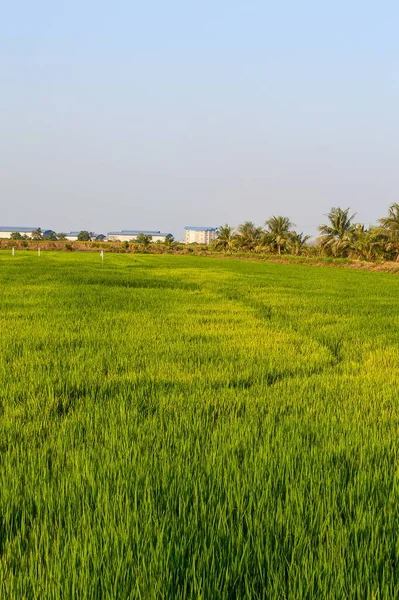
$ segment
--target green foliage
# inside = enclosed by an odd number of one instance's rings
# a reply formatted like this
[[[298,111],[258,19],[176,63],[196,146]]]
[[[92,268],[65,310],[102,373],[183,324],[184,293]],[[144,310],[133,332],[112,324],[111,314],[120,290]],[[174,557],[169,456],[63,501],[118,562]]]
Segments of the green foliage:
[[[175,242],[174,237],[173,235],[167,235],[163,243],[164,245],[167,249],[171,249],[175,246]]]
[[[2,334],[0,338],[0,598],[54,599],[223,598],[395,598],[399,596],[397,526],[399,519],[399,477],[397,366],[399,362],[399,332],[396,326],[399,280],[392,274],[188,256],[108,255],[102,266],[97,254],[47,252],[40,262],[33,253],[20,251],[12,260],[9,251],[0,253],[0,294]]]
[[[344,210],[341,208],[332,208],[328,215],[329,223],[321,225],[319,228],[321,234],[320,243],[323,250],[329,255],[337,257],[340,256],[348,256],[352,246],[353,240],[353,235],[355,228],[353,221],[355,214],[349,215],[350,207]]]
[[[13,240],[22,240],[23,238],[23,237],[20,232],[12,232],[10,236],[10,239]]]
[[[90,232],[86,231],[87,230],[84,230],[80,231],[77,237],[77,240],[80,241],[90,241],[91,239]]]
[[[384,232],[388,235],[387,249],[393,252],[398,259],[399,253],[399,203],[393,203],[389,208],[389,212],[388,217],[382,218],[378,220]]]
[[[389,212],[388,217],[383,218],[379,219],[379,222],[383,228],[387,229],[391,233],[393,234],[395,238],[399,239],[399,203],[393,203],[389,208]]]
[[[253,251],[259,244],[263,235],[263,231],[261,227],[257,227],[252,221],[247,221],[237,227],[237,244],[239,248],[249,251]]]
[[[276,249],[279,256],[283,252],[289,249],[290,241],[290,231],[293,225],[288,217],[277,216],[273,216],[266,222],[265,243],[272,249]]]
[[[289,250],[293,254],[297,256],[304,253],[307,249],[307,243],[310,238],[310,235],[304,235],[303,232],[299,233],[295,231],[290,231],[288,239],[287,246]]]
[[[43,231],[40,229],[42,228],[38,228],[34,230],[31,235],[31,239],[36,240],[41,240],[43,237]]]
[[[355,226],[352,237],[351,250],[351,254],[355,257],[369,261],[376,261],[384,259],[393,259],[393,253],[389,250],[388,235],[380,228],[373,228],[367,229],[359,224]]]
[[[43,234],[43,238],[44,240],[55,241],[58,239],[57,236],[57,235],[54,231],[50,231]]]
[[[273,216],[265,222],[265,228],[257,227],[252,221],[247,221],[238,226],[237,230],[226,224],[217,230],[217,238],[212,245],[212,249],[230,253],[234,251],[241,252],[254,252],[264,254],[291,254],[297,256],[321,256],[335,258],[345,258],[358,259],[373,262],[399,260],[399,204],[395,203],[389,207],[388,217],[379,219],[379,227],[371,227],[367,229],[364,225],[354,222],[355,214],[350,214],[350,209],[332,208],[327,216],[329,223],[319,226],[320,236],[315,244],[309,244],[310,236],[292,230],[293,224],[288,217],[278,216]]]
[[[232,252],[233,248],[238,245],[238,241],[235,230],[226,223],[226,224],[218,228],[217,233],[217,237],[214,243],[214,248]]]
[[[147,248],[150,244],[152,241],[152,236],[148,234],[143,233],[139,233],[141,234],[138,234],[135,241],[141,246],[145,248]]]

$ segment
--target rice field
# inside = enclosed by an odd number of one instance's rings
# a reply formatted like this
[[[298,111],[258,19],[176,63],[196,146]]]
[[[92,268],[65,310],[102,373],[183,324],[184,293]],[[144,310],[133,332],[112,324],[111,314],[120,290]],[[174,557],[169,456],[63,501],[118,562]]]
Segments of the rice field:
[[[188,256],[106,255],[103,266],[98,254],[21,252],[0,252],[0,599],[262,599],[387,599],[399,597],[399,278],[393,274]]]

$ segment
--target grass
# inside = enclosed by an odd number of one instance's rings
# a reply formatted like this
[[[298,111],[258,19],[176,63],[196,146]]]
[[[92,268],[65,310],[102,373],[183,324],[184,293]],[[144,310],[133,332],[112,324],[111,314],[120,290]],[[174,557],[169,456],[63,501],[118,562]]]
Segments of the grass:
[[[9,251],[0,254],[0,598],[12,599],[257,598],[394,598],[399,596],[399,408],[398,385],[399,346],[398,279],[393,274],[195,257],[136,255],[106,255],[103,267],[97,254],[42,253],[42,257],[18,251],[13,259]]]

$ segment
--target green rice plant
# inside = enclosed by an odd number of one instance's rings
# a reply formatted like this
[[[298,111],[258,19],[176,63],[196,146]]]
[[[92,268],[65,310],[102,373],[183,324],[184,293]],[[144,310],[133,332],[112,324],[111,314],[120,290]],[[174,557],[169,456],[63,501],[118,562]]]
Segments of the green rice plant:
[[[399,354],[398,280],[395,274],[191,256],[106,254],[103,265],[98,254],[42,252],[40,260],[33,252],[0,252],[0,598],[14,599],[258,598],[394,598],[399,596],[399,434],[398,366]]]

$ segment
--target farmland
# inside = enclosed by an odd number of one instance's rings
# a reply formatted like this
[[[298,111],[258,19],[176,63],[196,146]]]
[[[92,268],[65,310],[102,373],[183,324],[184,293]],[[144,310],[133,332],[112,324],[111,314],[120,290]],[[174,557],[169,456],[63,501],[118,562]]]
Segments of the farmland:
[[[395,274],[188,256],[106,255],[103,266],[97,254],[43,252],[40,259],[34,252],[0,252],[0,598],[20,599],[243,598],[390,598],[399,597],[399,377],[399,280]]]

